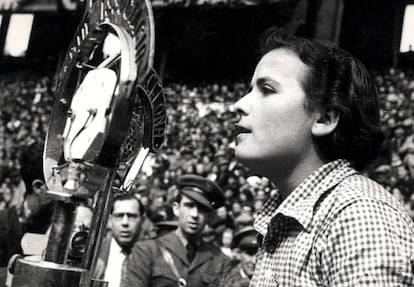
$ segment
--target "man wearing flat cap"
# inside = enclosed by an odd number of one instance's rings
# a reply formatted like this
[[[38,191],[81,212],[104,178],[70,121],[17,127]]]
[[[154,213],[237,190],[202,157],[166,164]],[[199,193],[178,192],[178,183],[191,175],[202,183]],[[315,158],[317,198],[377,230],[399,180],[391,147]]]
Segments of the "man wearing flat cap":
[[[200,286],[218,286],[223,274],[229,266],[229,261],[219,248],[202,240],[201,235],[204,227],[216,209],[224,204],[224,195],[219,186],[210,180],[197,175],[183,175],[176,180],[179,193],[173,204],[173,211],[178,220],[178,228],[156,239],[136,243],[132,251],[127,267],[127,273],[125,277],[125,286],[153,287]]]
[[[225,276],[221,283],[220,287],[248,287],[252,276],[254,271],[256,259],[256,254],[258,250],[257,233],[253,226],[248,226],[239,230],[235,235],[233,239],[233,247],[236,252],[237,256],[239,260],[231,269]]]

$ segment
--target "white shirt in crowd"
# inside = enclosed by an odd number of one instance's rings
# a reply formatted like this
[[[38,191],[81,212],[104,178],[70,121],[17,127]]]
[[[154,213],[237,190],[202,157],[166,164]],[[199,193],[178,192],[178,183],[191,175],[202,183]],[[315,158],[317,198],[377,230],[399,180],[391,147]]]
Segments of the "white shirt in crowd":
[[[121,281],[122,268],[123,262],[125,258],[126,257],[124,253],[122,253],[122,249],[118,244],[114,238],[112,238],[111,242],[110,247],[107,265],[106,268],[104,278],[105,281],[109,282],[108,287],[120,287]]]

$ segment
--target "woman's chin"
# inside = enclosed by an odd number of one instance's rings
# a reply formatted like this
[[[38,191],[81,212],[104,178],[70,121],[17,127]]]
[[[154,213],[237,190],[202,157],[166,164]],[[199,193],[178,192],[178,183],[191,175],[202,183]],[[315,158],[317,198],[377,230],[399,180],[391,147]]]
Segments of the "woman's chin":
[[[247,166],[252,165],[254,165],[259,160],[257,156],[254,156],[250,150],[244,148],[240,148],[236,147],[235,152],[235,156],[238,161]]]

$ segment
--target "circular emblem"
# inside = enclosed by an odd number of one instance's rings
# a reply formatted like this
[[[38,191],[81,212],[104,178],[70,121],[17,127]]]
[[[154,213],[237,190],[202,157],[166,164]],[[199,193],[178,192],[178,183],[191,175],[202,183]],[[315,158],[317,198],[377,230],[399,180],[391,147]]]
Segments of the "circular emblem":
[[[98,135],[96,140],[103,143],[98,147],[84,154],[93,155],[94,161],[90,162],[91,155],[87,161],[109,169],[117,168],[121,165],[128,168],[136,157],[141,146],[147,147],[151,152],[159,149],[163,141],[166,122],[164,95],[156,73],[152,70],[154,51],[154,25],[153,16],[149,0],[138,1],[132,0],[86,0],[83,18],[71,43],[60,71],[44,152],[44,175],[49,190],[62,190],[62,181],[57,167],[67,164],[63,147],[64,135],[72,114],[72,100],[83,82],[91,72],[104,69],[112,71],[115,76],[113,94],[110,104],[104,114],[107,124],[104,132]],[[86,97],[92,94],[85,93],[79,98]],[[102,85],[107,82],[102,80]]]

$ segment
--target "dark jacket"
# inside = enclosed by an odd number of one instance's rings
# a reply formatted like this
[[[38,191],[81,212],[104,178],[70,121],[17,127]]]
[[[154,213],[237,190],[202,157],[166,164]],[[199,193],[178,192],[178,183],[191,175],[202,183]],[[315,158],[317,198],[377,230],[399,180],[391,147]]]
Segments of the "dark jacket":
[[[104,237],[101,244],[96,264],[95,269],[92,273],[94,278],[100,279],[104,279],[105,272],[109,255],[109,251],[111,243],[112,238],[112,234],[111,232],[107,232]]]
[[[220,287],[248,287],[250,282],[250,280],[248,277],[242,276],[242,272],[241,271],[242,267],[240,263],[236,265],[223,277],[223,279],[221,282]]]
[[[95,269],[93,273],[93,277],[99,279],[103,279],[105,274],[111,243],[113,237],[111,231],[107,230],[101,244]],[[145,216],[141,224],[140,229],[140,233],[137,240],[140,241],[150,239],[155,237],[156,233],[154,224]]]
[[[108,261],[109,254],[112,238],[113,238],[111,230],[107,230],[101,244],[95,269],[93,273],[93,277],[99,279],[104,279],[106,268]],[[137,240],[141,241],[149,239],[154,238],[156,234],[154,225],[145,215],[141,224],[140,229],[140,233]]]
[[[0,267],[4,267],[7,266],[9,259],[15,254],[22,254],[23,252],[20,243],[25,231],[23,224],[19,222],[17,211],[15,206],[7,209],[0,212]]]
[[[146,287],[177,287],[177,279],[171,268],[164,259],[159,247],[161,245],[169,251],[175,263],[175,265],[179,273],[187,282],[187,287],[219,286],[218,285],[223,275],[227,270],[229,266],[229,259],[221,252],[219,248],[207,243],[202,243],[198,248],[194,259],[190,265],[187,259],[185,248],[177,236],[174,231],[156,239],[136,243],[132,251],[127,270],[127,286]]]

